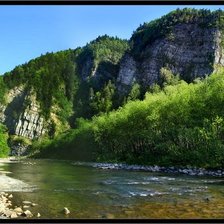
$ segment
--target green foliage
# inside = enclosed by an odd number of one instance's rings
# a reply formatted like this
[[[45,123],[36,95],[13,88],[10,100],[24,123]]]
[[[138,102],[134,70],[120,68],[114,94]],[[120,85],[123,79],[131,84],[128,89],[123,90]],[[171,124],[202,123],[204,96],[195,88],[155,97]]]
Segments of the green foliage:
[[[138,100],[130,101],[123,107],[115,111],[95,117],[90,121],[82,121],[76,129],[58,139],[53,141],[46,147],[41,147],[39,157],[46,152],[49,154],[54,151],[56,146],[58,153],[62,147],[64,150],[67,146],[77,154],[79,150],[82,151],[88,144],[83,146],[84,142],[80,141],[81,135],[83,141],[91,142],[92,147],[89,152],[93,155],[95,160],[102,161],[119,161],[131,163],[154,164],[167,166],[170,165],[181,166],[188,165],[213,168],[224,167],[224,99],[223,91],[224,87],[224,80],[223,71],[219,74],[214,74],[202,81],[196,83],[187,84],[184,80],[173,86],[169,85],[165,86],[163,90],[147,93],[143,101]]]
[[[139,98],[141,93],[140,89],[141,87],[138,83],[134,83],[132,86],[131,90],[127,98],[127,101],[132,100],[140,99]]]
[[[74,63],[77,52],[70,50],[53,53],[48,53],[38,58],[34,59],[23,65],[18,66],[10,72],[4,74],[3,78],[9,89],[19,85],[24,84],[28,90],[34,90],[37,95],[37,98],[40,103],[42,111],[45,117],[49,119],[50,112],[50,108],[52,107],[54,100],[56,104],[61,104],[65,101],[64,96],[66,96],[67,100],[72,100],[75,93],[77,89],[78,81],[75,71],[75,67]]]
[[[59,118],[62,124],[65,124],[68,120],[68,119],[73,113],[73,105],[72,101],[67,98],[66,95],[61,94],[59,91],[55,94],[56,96],[56,97],[53,102],[54,105],[57,105],[57,110],[55,112],[56,114]]]
[[[93,161],[96,156],[95,154],[96,144],[94,141],[92,129],[91,125],[83,119],[79,119],[78,122],[79,129],[71,130],[66,132],[52,140],[47,139],[49,138],[44,138],[37,141],[32,144],[31,152],[30,156],[34,158],[47,158],[68,159],[70,160],[75,159],[79,161]]]
[[[83,48],[79,56],[78,61],[79,66],[83,67],[82,66],[87,60],[88,58],[93,59],[94,66],[91,68],[93,69],[100,63],[103,61],[109,61],[113,64],[118,64],[125,51],[129,48],[128,43],[126,40],[122,40],[116,37],[110,37],[107,35],[103,35],[105,36],[100,36],[93,41],[92,41]]]
[[[48,53],[25,64],[17,67],[12,71],[4,75],[3,80],[0,76],[0,103],[4,101],[4,94],[7,88],[12,88],[21,84],[25,84],[26,88],[35,92],[40,103],[42,112],[46,118],[50,118],[51,108],[55,110],[62,123],[66,123],[72,114],[71,124],[76,128],[63,133],[57,137],[57,117],[49,119],[49,136],[53,139],[43,138],[32,145],[33,157],[60,158],[108,161],[122,161],[132,163],[167,165],[192,165],[208,167],[224,167],[224,148],[224,97],[223,92],[224,84],[223,71],[203,80],[196,80],[191,85],[179,80],[179,76],[172,73],[167,66],[162,68],[160,72],[160,85],[151,86],[142,101],[144,91],[142,91],[139,84],[135,83],[128,96],[124,98],[125,105],[115,110],[120,105],[116,95],[115,82],[118,74],[120,60],[126,52],[131,50],[134,55],[141,60],[141,52],[149,44],[159,38],[166,38],[170,41],[175,41],[174,26],[181,23],[197,23],[200,28],[212,28],[217,27],[223,29],[224,19],[222,11],[197,10],[186,8],[182,10],[178,9],[159,19],[142,25],[135,31],[129,43],[125,40],[104,35],[91,42],[82,48],[54,53]],[[193,66],[189,65],[189,71]],[[15,119],[18,114],[14,114]]]
[[[113,108],[114,102],[113,92],[115,80],[116,80],[119,70],[119,64],[121,58],[129,47],[127,40],[122,40],[116,37],[111,37],[104,35],[105,36],[100,36],[95,40],[87,44],[84,48],[80,49],[80,52],[76,60],[77,70],[82,79],[78,90],[76,95],[74,99],[74,108],[75,112],[73,121],[78,118],[82,117],[86,118],[90,118],[94,115],[104,112],[107,112]],[[110,85],[107,83],[110,82]]]
[[[157,84],[153,84],[153,85],[149,87],[147,92],[155,93],[159,93],[161,91],[161,87]]]
[[[160,70],[160,79],[162,80],[160,80],[163,87],[165,87],[167,85],[177,85],[180,81],[179,75],[174,75],[171,70],[165,67],[162,67]]]
[[[4,104],[5,102],[5,94],[7,90],[6,84],[4,83],[3,76],[0,76],[0,104]]]
[[[71,119],[71,124],[78,117],[90,117],[94,115],[94,113],[107,112],[112,109],[113,86],[111,82],[108,86],[108,80],[116,79],[119,68],[119,62],[124,53],[128,48],[128,43],[127,41],[105,35],[106,36],[99,37],[82,48],[78,48],[74,50],[70,50],[53,53],[48,53],[30,61],[27,63],[16,67],[11,72],[5,73],[3,77],[4,82],[0,79],[0,87],[2,87],[0,91],[0,102],[2,101],[3,94],[1,92],[6,91],[3,87],[4,83],[10,88],[23,84],[27,90],[31,90],[36,93],[37,99],[40,103],[42,113],[46,119],[49,119],[52,108],[56,108],[56,113],[59,117],[60,121],[64,123],[69,120],[71,116],[75,113],[73,121]],[[88,93],[90,88],[93,88],[96,93],[95,97],[98,102],[96,111],[91,109],[89,105],[90,103]],[[102,74],[96,79],[91,79],[91,72],[97,67],[98,74]],[[88,71],[84,74],[87,77],[82,77],[84,68]],[[84,84],[83,78],[88,78]]]
[[[7,157],[9,154],[10,149],[9,148],[7,144],[8,136],[7,130],[5,126],[1,124],[0,125],[0,157]]]
[[[26,146],[31,144],[31,141],[28,139],[21,136],[11,135],[10,134],[8,141],[10,145],[13,144],[19,144],[26,145]]]
[[[115,89],[115,85],[113,84],[112,83],[110,79],[107,85],[104,85],[104,87],[101,91],[97,91],[95,94],[93,88],[90,88],[90,94],[89,99],[90,105],[92,112],[92,114],[107,113],[113,108],[113,100]]]

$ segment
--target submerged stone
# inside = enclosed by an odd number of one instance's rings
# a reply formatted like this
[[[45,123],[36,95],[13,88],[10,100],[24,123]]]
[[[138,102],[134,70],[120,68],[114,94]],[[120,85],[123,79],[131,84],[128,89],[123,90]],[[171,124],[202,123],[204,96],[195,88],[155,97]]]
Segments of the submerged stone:
[[[66,215],[70,213],[69,209],[65,207],[64,207],[63,211],[65,215],[66,213]]]

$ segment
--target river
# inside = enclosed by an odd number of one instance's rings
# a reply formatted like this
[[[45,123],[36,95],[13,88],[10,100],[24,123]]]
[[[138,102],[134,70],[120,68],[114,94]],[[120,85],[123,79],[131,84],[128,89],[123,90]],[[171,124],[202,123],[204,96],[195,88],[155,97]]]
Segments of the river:
[[[13,163],[6,163],[2,164],[1,169],[8,172],[1,174],[11,178],[20,180],[25,185],[20,188],[12,187],[9,189],[0,189],[0,191],[7,191],[14,196],[12,200],[14,205],[21,205],[23,201],[30,201],[39,205],[30,208],[33,214],[39,212],[42,218],[93,218],[162,218],[224,218],[224,182],[223,178],[203,176],[195,177],[186,175],[149,172],[141,171],[111,170],[106,170],[85,166],[79,166],[69,161],[47,160],[23,160]],[[64,215],[62,211],[65,206],[72,212],[68,215]]]

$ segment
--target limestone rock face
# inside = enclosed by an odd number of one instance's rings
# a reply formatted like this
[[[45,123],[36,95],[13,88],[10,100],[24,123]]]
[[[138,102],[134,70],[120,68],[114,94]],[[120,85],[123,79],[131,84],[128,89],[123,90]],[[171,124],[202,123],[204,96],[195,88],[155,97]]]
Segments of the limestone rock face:
[[[25,137],[30,139],[34,139],[39,137],[45,133],[46,131],[44,118],[40,114],[40,108],[35,96],[30,92],[28,92],[21,86],[10,90],[6,97],[8,97],[6,106],[1,105],[0,110],[0,122],[4,123],[7,127],[10,134],[12,134]]]
[[[91,58],[87,58],[89,59],[85,61],[84,65],[82,65],[81,76],[83,80],[86,80],[89,76],[91,76],[89,77],[94,76],[94,72],[92,70],[94,66],[93,60]]]
[[[0,109],[0,122],[4,123],[7,127],[9,131],[10,135],[11,133],[13,134],[14,133],[14,129],[18,118],[20,114],[23,109],[23,105],[25,98],[26,94],[24,89],[25,88],[21,86],[11,89],[7,94],[7,101],[6,105],[2,105]]]
[[[45,133],[44,124],[44,119],[39,113],[39,109],[37,104],[35,103],[37,102],[33,102],[28,106],[30,107],[25,108],[24,112],[21,113],[19,118],[15,126],[15,134],[17,135],[26,137],[30,139],[38,138],[39,137]]]
[[[86,81],[91,80],[95,83],[95,86],[101,86],[101,84],[117,77],[119,69],[119,62],[115,61],[113,61],[112,59],[104,58],[106,59],[104,61],[96,62],[95,63],[93,58],[87,58],[81,66],[80,76],[82,79],[82,81]]]
[[[117,81],[118,83],[118,87],[120,91],[126,86],[130,86],[135,81],[135,77],[137,77],[137,64],[133,57],[130,54],[126,53],[121,62],[120,70],[119,73]]]
[[[117,81],[118,81],[119,89],[126,85],[131,85],[134,79],[142,85],[149,86],[159,81],[160,77],[160,69],[163,67],[167,67],[175,74],[179,74],[181,78],[185,79],[187,81],[191,81],[198,77],[204,77],[212,73],[216,64],[224,65],[223,51],[221,45],[221,31],[216,28],[202,28],[197,23],[181,24],[181,23],[174,26],[171,33],[162,38],[157,39],[154,41],[149,43],[142,51],[136,61],[133,55],[125,55],[120,65],[120,69]]]

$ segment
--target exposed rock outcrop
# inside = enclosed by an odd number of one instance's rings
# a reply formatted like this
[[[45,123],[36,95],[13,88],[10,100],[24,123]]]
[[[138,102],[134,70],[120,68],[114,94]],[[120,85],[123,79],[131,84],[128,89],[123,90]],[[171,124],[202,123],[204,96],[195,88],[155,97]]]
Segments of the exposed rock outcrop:
[[[167,34],[166,37],[160,38],[148,44],[141,52],[140,58],[136,61],[131,53],[127,53],[122,60],[118,77],[119,90],[122,90],[122,86],[131,86],[134,79],[144,86],[149,86],[160,81],[160,69],[163,67],[168,67],[174,74],[178,74],[187,81],[191,81],[198,77],[204,77],[212,73],[214,69],[214,65],[217,64],[224,65],[224,59],[221,44],[221,31],[217,28],[202,28],[197,23],[193,24],[180,23],[174,26],[171,33]]]
[[[29,106],[25,108],[24,112],[22,112],[16,124],[15,129],[15,134],[18,135],[26,137],[30,139],[38,138],[39,137],[44,134],[46,130],[44,127],[44,119],[40,114],[39,108],[36,102],[34,100]]]
[[[34,139],[39,137],[45,133],[46,131],[44,120],[40,113],[40,108],[36,98],[31,91],[26,91],[22,85],[13,89],[11,89],[7,95],[7,102],[6,106],[1,105],[0,112],[0,121],[6,125],[8,129],[10,134],[13,134],[25,137],[30,139]]]
[[[90,77],[94,76],[94,70],[93,72],[94,63],[93,59],[89,58],[88,58],[82,66],[81,72],[81,76],[83,80],[86,80]]]
[[[10,156],[22,156],[27,154],[28,146],[29,145],[20,144],[22,143],[16,143],[18,144],[14,144],[10,145],[11,153],[10,151]]]
[[[119,91],[125,91],[125,88],[131,85],[132,85],[135,80],[135,76],[136,78],[138,76],[137,72],[137,64],[133,57],[129,54],[126,54],[123,58],[121,62],[119,74],[117,79]]]
[[[23,109],[23,105],[25,98],[26,94],[23,86],[19,86],[10,90],[7,94],[7,101],[6,105],[2,105],[0,111],[0,116],[1,120],[0,121],[6,125],[8,129],[10,134],[15,132],[14,131],[15,125],[20,114]]]

